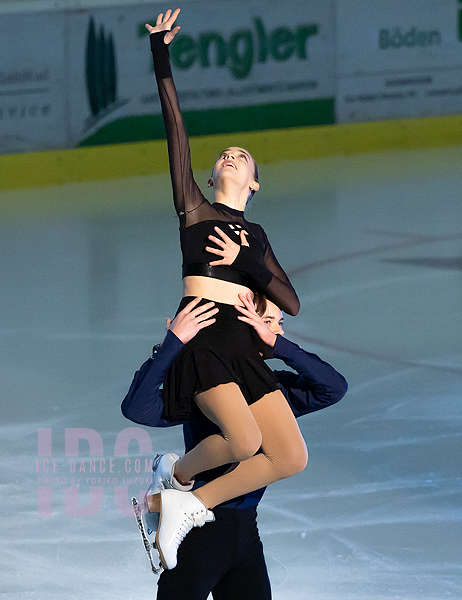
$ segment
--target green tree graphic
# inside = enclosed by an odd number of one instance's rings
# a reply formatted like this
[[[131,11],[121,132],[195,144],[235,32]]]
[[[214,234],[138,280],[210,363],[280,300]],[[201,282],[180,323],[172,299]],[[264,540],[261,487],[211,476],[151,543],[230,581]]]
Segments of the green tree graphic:
[[[88,29],[85,64],[87,92],[91,113],[95,117],[103,110],[115,102],[117,98],[117,86],[116,63],[114,43],[112,34],[107,38],[102,24],[97,35],[94,19],[91,16]]]
[[[96,68],[94,59],[96,46],[96,39],[94,19],[91,17],[87,36],[86,57],[85,63],[86,71],[86,75],[87,93],[92,114],[96,116],[100,109],[97,86],[96,82],[97,76]]]
[[[110,34],[108,43],[107,47],[108,63],[108,82],[109,104],[116,102],[117,92],[116,65],[116,59],[115,54],[114,43],[112,34]]]
[[[97,40],[95,60],[98,71],[98,83],[100,102],[100,109],[106,108],[108,103],[107,98],[107,85],[105,51],[105,41],[104,28],[101,24],[99,31],[99,34]]]
[[[459,41],[462,41],[462,7],[460,6],[459,6],[458,19],[458,33]],[[459,0],[459,5],[462,3],[462,0]]]

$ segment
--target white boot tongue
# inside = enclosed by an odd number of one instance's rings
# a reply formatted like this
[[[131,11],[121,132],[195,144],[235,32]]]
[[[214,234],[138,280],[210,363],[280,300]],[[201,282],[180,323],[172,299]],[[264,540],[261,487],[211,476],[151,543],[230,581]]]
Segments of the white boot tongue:
[[[213,512],[208,510],[204,506],[204,510],[196,510],[192,515],[194,522],[194,526],[201,527],[207,522],[214,521],[214,516]]]

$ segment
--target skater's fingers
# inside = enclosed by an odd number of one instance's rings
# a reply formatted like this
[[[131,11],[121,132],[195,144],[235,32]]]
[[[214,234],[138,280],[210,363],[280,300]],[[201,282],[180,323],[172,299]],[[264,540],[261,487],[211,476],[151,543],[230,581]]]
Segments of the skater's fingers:
[[[227,266],[231,264],[233,262],[228,259],[229,258],[224,257],[220,260],[213,261],[208,264],[211,266]]]
[[[196,319],[198,323],[200,323],[215,315],[219,312],[219,309],[216,307],[206,312],[196,316]]]
[[[212,266],[217,265],[231,265],[235,261],[237,256],[239,252],[240,246],[237,245],[233,248],[228,245],[221,250],[218,250],[210,247],[206,247],[207,252],[223,257],[219,260],[208,263]]]
[[[164,43],[166,44],[170,44],[180,29],[180,26],[178,26],[176,27],[170,31],[167,32],[164,38]]]
[[[177,334],[177,332],[182,330],[187,325],[188,321],[191,321],[195,318],[190,316],[192,311],[197,305],[201,301],[201,297],[196,297],[187,304],[176,316],[169,324],[168,328],[172,330],[173,333]],[[180,335],[176,336],[181,339]]]
[[[239,292],[238,296],[241,301],[246,308],[253,314],[257,314],[255,308],[252,295],[248,293],[244,294]]]
[[[249,316],[251,315],[250,311],[246,308],[238,304],[235,304],[234,306],[236,310],[247,316]]]
[[[248,324],[252,324],[252,322],[250,318],[245,316],[239,315],[238,314],[237,318],[242,321]]]
[[[222,248],[226,248],[227,246],[232,247],[233,244],[236,245],[232,240],[228,238],[228,241],[226,242],[212,235],[208,235],[208,239],[212,241],[216,244]]]
[[[219,309],[214,306],[215,302],[208,302],[205,304],[197,307],[198,302],[200,302],[202,298],[195,298],[175,317],[170,326],[171,331],[185,344],[191,340],[203,327],[209,325],[216,320],[212,317],[216,315]],[[203,325],[204,321],[208,325]]]
[[[215,318],[211,318],[211,319],[204,321],[202,321],[199,325],[199,329],[202,329],[211,325],[216,322],[216,320]]]
[[[218,255],[223,255],[224,251],[224,250],[217,249],[212,247],[206,246],[205,249],[207,252],[212,253]]]
[[[214,307],[215,303],[213,302],[209,302],[205,304],[200,306],[199,306],[192,311],[191,310],[191,315],[195,317],[202,315],[203,317],[203,313],[210,310]],[[218,311],[218,307],[216,310]]]
[[[214,229],[226,243],[230,242],[234,244],[234,243],[229,236],[222,231],[218,226],[215,226]]]
[[[176,20],[181,9],[177,9],[172,13],[172,9],[168,9],[165,14],[161,13],[157,16],[155,28],[149,24],[145,24],[146,29],[148,30],[150,34],[165,31],[166,33],[164,37],[164,43],[169,44],[173,39],[180,29],[179,25],[172,29],[172,27]]]
[[[239,293],[238,296],[241,301],[244,305],[248,307],[250,303],[247,293]]]
[[[248,322],[252,324],[255,328],[260,327],[266,327],[266,326],[260,316],[254,312],[243,307],[238,304],[234,305],[235,309],[248,319]]]
[[[223,238],[220,239],[213,235],[209,235],[208,239],[215,243],[220,249],[213,248],[209,246],[206,246],[205,250],[210,253],[222,257],[220,260],[215,261],[208,263],[212,266],[221,265],[231,265],[236,259],[239,253],[241,246],[236,243],[217,227],[214,227],[215,231]]]
[[[185,306],[185,308],[178,314],[182,314],[180,313],[186,314],[192,312],[193,310],[202,299],[201,297],[196,297]]]
[[[238,319],[248,324],[253,327],[263,342],[269,346],[274,347],[277,337],[277,335],[269,329],[269,328],[261,319],[257,319],[253,316],[249,317],[238,315]]]
[[[168,25],[170,29],[176,20],[181,10],[180,8],[177,8],[173,13],[171,9],[168,9],[165,15],[165,19],[164,20],[167,25]]]

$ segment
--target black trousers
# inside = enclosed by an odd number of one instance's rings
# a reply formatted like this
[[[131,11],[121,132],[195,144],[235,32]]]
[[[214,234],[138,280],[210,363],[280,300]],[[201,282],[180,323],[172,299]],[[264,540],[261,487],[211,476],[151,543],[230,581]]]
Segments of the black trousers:
[[[164,571],[159,578],[158,585],[157,600],[206,600],[211,591],[214,600],[271,600],[271,589],[256,520],[256,508],[236,509],[219,507],[214,510],[216,520],[212,523],[207,523],[201,528],[195,528],[189,532],[178,549],[178,565],[172,570]]]

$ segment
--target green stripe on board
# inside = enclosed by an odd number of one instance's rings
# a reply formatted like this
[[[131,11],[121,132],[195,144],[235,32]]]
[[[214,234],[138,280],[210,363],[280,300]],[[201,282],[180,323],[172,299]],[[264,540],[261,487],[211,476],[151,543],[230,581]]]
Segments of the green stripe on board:
[[[183,116],[189,136],[209,135],[299,127],[329,125],[334,123],[334,98],[288,103],[283,103],[255,106],[238,107],[203,111],[184,111]],[[87,146],[133,142],[161,139],[165,139],[165,132],[162,115],[132,116],[117,120],[106,125],[94,134],[80,143],[81,147]]]

